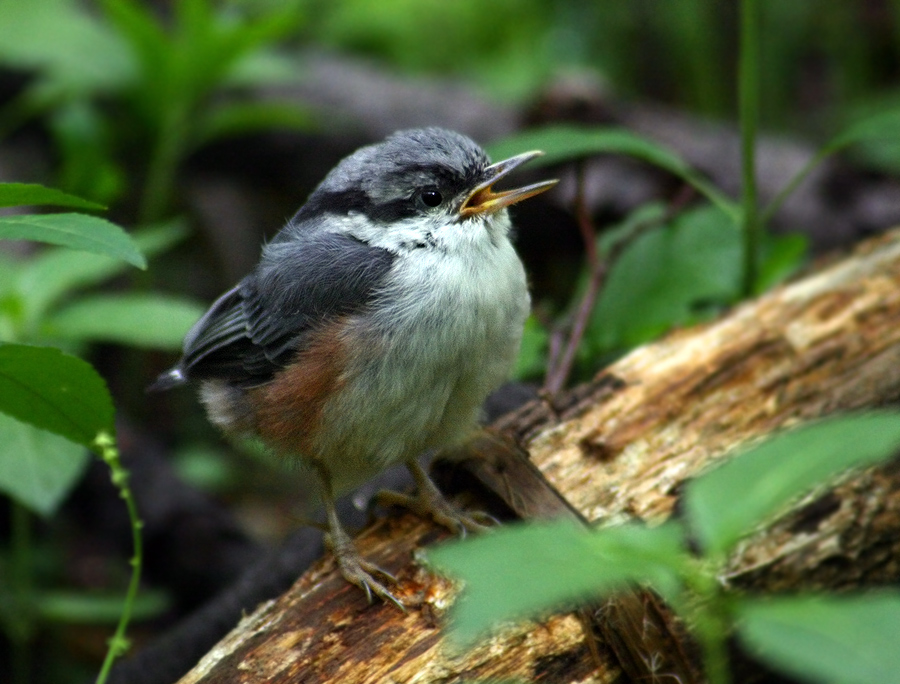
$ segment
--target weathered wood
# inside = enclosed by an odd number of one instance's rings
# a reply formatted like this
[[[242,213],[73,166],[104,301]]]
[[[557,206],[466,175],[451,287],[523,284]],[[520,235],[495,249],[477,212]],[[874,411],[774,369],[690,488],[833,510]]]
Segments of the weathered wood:
[[[584,606],[576,613],[582,624],[588,648],[599,672],[618,666],[631,681],[639,682],[663,673],[680,684],[694,684],[702,681],[701,673],[687,653],[690,648],[683,625],[652,592],[636,588],[595,605]],[[588,521],[549,483],[524,450],[502,434],[487,431],[464,449],[465,466],[480,482],[497,495],[523,520],[570,518],[587,525]],[[612,661],[603,654],[611,651]]]
[[[553,497],[527,487],[517,489],[517,476],[506,469],[491,474],[491,448],[475,471],[526,515],[543,515],[547,506],[570,506],[588,521],[611,521],[629,515],[657,521],[671,514],[681,483],[735,447],[786,426],[839,411],[880,405],[900,398],[900,232],[869,241],[848,258],[739,307],[718,321],[682,332],[637,350],[606,370],[593,383],[555,401],[555,410],[536,402],[495,426],[520,438],[540,471],[566,501],[547,504]],[[602,663],[593,659],[577,618],[559,615],[542,623],[511,627],[466,653],[454,653],[441,639],[440,622],[454,595],[454,587],[411,562],[414,550],[444,537],[432,526],[405,515],[379,521],[358,538],[362,552],[401,578],[401,596],[411,606],[406,616],[386,605],[367,606],[361,592],[341,582],[330,559],[323,559],[278,600],[259,606],[185,678],[181,683],[278,682],[452,682],[504,677],[530,681],[613,682],[620,670],[602,647]],[[752,588],[841,587],[883,582],[900,577],[900,473],[897,468],[884,468],[857,477],[809,502],[748,542],[734,560],[730,579]]]
[[[405,615],[392,606],[379,602],[369,606],[362,592],[340,578],[330,557],[324,559],[303,576],[286,595],[263,605],[245,619],[182,680],[180,684],[240,682],[246,683],[393,682],[481,681],[503,677],[557,680],[560,672],[571,673],[575,681],[612,682],[613,677],[590,678],[593,667],[578,619],[571,616],[555,617],[537,627],[533,624],[515,627],[465,653],[456,652],[441,641],[440,622],[457,590],[446,580],[437,578],[410,562],[415,550],[447,536],[411,515],[383,519],[356,539],[362,553],[398,577],[402,586],[397,595],[409,608]]]

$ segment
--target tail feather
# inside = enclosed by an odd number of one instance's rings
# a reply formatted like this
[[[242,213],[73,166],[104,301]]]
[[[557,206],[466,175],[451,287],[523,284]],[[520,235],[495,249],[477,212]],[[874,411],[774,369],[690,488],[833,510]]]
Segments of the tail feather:
[[[181,368],[175,367],[166,372],[162,373],[152,384],[147,387],[146,392],[150,393],[168,390],[186,383],[187,379]]]

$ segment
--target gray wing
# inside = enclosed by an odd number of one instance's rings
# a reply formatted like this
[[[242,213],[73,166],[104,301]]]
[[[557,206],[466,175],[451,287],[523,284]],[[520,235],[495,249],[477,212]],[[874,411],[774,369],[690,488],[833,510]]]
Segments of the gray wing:
[[[222,379],[235,386],[248,387],[264,384],[302,348],[309,332],[327,320],[361,311],[367,306],[393,263],[393,254],[383,249],[372,247],[352,237],[339,234],[318,232],[304,239],[276,240],[265,249],[262,261],[255,271],[218,299],[188,333],[183,344],[183,357],[176,367],[160,377],[150,389],[164,389],[194,379]]]

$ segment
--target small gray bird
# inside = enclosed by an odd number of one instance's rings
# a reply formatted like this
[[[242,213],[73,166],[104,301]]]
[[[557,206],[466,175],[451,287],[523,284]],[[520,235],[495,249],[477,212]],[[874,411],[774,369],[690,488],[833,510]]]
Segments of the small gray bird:
[[[492,165],[479,145],[461,134],[437,128],[400,131],[343,159],[323,180],[296,215],[265,247],[256,270],[219,298],[186,335],[181,360],[150,387],[159,391],[196,379],[210,420],[229,434],[256,437],[282,458],[307,466],[316,474],[327,517],[329,545],[345,578],[367,592],[402,605],[375,575],[394,579],[360,556],[336,515],[334,494],[349,490],[395,463],[407,463],[419,487],[416,497],[392,497],[457,532],[479,528],[477,516],[464,514],[445,500],[415,458],[427,449],[460,444],[476,427],[479,410],[487,394],[506,379],[517,353],[530,302],[523,266],[509,240],[511,225],[506,207],[553,187],[555,179],[500,193],[491,189],[497,181],[541,152],[528,152]]]

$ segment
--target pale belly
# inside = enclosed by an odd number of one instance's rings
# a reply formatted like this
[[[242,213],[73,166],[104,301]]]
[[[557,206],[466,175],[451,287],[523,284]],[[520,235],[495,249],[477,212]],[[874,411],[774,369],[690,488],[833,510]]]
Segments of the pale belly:
[[[380,325],[377,320],[354,329],[347,341],[348,347],[365,352],[357,354],[346,371],[341,393],[327,403],[322,414],[322,428],[316,455],[332,473],[340,490],[352,487],[393,464],[410,460],[425,450],[458,444],[474,431],[485,396],[507,379],[519,349],[522,329],[530,302],[521,264],[510,246],[498,267],[475,274],[470,272],[464,286],[436,287],[434,281],[427,283],[432,301],[417,301],[408,316],[385,314],[391,325]]]

